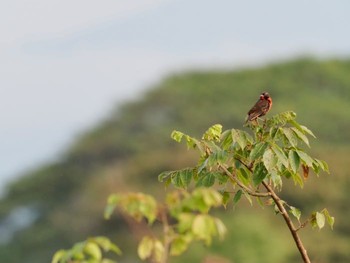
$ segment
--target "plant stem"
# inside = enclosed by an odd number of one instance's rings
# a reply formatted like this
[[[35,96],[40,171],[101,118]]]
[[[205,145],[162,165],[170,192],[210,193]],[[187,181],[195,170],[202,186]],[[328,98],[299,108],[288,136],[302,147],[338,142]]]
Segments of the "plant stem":
[[[298,249],[304,262],[305,263],[311,263],[306,250],[298,234],[298,230],[303,227],[307,224],[307,222],[299,228],[295,228],[294,224],[290,218],[288,213],[285,208],[281,199],[268,184],[263,181],[262,183],[268,192],[263,194],[269,194],[276,204],[286,223],[292,235]],[[238,159],[243,165],[245,165],[250,172],[253,172],[251,167],[250,167],[240,160]],[[223,167],[227,175],[230,173],[225,167]],[[243,189],[247,188],[243,184]],[[232,174],[229,178],[234,177]],[[252,194],[252,193],[248,191],[248,194]],[[240,184],[238,186],[242,187]],[[249,187],[248,190],[250,190]]]
[[[276,204],[286,223],[292,235],[298,249],[300,253],[304,263],[311,263],[311,262],[308,256],[307,251],[304,246],[297,232],[299,230],[295,228],[295,227],[286,210],[280,198],[267,183],[263,182],[262,183],[263,185],[266,189],[271,195],[272,198]]]
[[[168,221],[167,212],[166,207],[163,207],[160,212],[161,220],[161,221],[163,225],[164,243],[164,253],[162,258],[161,263],[167,263],[168,261],[170,245],[171,241],[169,236],[170,232],[170,227]]]
[[[252,190],[246,186],[239,180],[238,180],[236,176],[228,170],[225,166],[221,165],[218,166],[225,172],[225,173],[228,177],[236,183],[237,183],[237,185],[250,195],[252,196],[261,197],[269,197],[271,194],[269,192],[265,193],[257,192]]]

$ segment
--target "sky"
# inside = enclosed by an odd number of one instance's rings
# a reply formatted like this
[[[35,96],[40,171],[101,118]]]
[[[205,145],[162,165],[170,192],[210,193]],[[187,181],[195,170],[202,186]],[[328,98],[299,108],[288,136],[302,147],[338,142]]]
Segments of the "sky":
[[[13,0],[0,2],[0,189],[26,171],[59,157],[75,138],[107,116],[117,106],[137,97],[169,74],[195,68],[236,68],[240,66],[254,66],[303,55],[311,55],[322,58],[332,57],[347,58],[350,53],[350,34],[348,34],[350,2],[345,0],[321,1],[314,0],[304,1],[250,0],[246,1],[226,0],[215,1],[203,0],[108,0],[101,1],[88,0]]]

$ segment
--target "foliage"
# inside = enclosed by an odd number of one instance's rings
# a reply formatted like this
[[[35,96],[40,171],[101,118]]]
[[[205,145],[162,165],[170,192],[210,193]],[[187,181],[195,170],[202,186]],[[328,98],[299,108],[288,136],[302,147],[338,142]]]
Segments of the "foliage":
[[[222,126],[218,124],[211,126],[204,134],[201,140],[197,139],[178,131],[173,131],[171,136],[175,141],[180,142],[185,139],[188,148],[193,148],[199,151],[199,161],[196,167],[173,171],[164,172],[159,175],[159,180],[164,181],[168,186],[171,182],[175,187],[187,189],[193,179],[197,186],[202,185],[208,187],[218,184],[226,202],[230,201],[230,197],[234,192],[233,202],[237,203],[243,195],[252,203],[251,196],[266,197],[270,195],[258,192],[262,181],[271,181],[278,190],[282,190],[283,179],[291,179],[302,188],[311,169],[318,176],[321,170],[330,173],[326,162],[310,156],[302,149],[303,145],[310,147],[308,136],[316,137],[307,127],[299,124],[295,121],[296,114],[292,112],[284,112],[264,121],[261,125],[253,123],[249,125],[253,131],[253,135],[241,130],[233,129],[222,132]],[[291,210],[295,216],[296,210]]]
[[[71,249],[67,250],[60,250],[56,252],[52,259],[52,263],[75,263],[79,262],[84,263],[112,263],[116,262],[107,258],[103,258],[102,251],[107,252],[111,251],[118,255],[121,255],[121,250],[106,237],[93,237],[95,238],[90,238],[85,241],[77,243]]]
[[[304,262],[310,262],[305,249],[297,233],[302,228],[310,222],[313,227],[323,228],[326,222],[333,228],[334,218],[329,213],[327,209],[313,212],[305,222],[301,222],[301,210],[288,204],[277,195],[275,190],[282,191],[283,180],[293,180],[295,185],[304,186],[304,180],[308,178],[311,170],[318,176],[321,170],[329,173],[327,162],[312,157],[304,151],[303,145],[310,147],[308,136],[316,137],[308,128],[296,122],[294,112],[288,111],[264,120],[260,125],[258,120],[248,124],[253,134],[237,129],[233,129],[222,132],[222,125],[218,124],[211,126],[203,135],[200,140],[178,131],[173,131],[171,137],[178,142],[185,140],[188,149],[196,149],[199,153],[199,160],[196,166],[179,170],[162,172],[157,179],[168,185],[173,184],[178,190],[168,194],[165,203],[157,202],[154,197],[141,193],[114,194],[109,196],[104,215],[109,220],[116,207],[126,215],[130,216],[139,223],[146,219],[150,228],[158,220],[163,226],[160,237],[154,234],[143,236],[137,250],[140,259],[145,260],[150,259],[154,262],[165,263],[170,256],[178,256],[185,252],[193,241],[203,241],[206,245],[210,245],[214,236],[218,236],[222,239],[226,232],[226,227],[220,219],[209,215],[211,208],[228,205],[230,201],[236,206],[243,194],[252,205],[254,196],[260,205],[274,205],[274,212],[282,215],[293,236]],[[59,251],[55,254],[52,263],[68,262],[67,259],[80,259],[84,262],[83,251],[99,263],[102,258],[99,246],[91,241],[76,244],[71,251]],[[299,225],[295,227],[287,212],[295,217]],[[186,191],[192,184],[195,189],[191,192]],[[261,198],[270,198],[266,203],[262,202]],[[175,223],[169,224],[170,220]]]
[[[171,256],[176,256],[181,254],[188,249],[189,245],[195,241],[203,241],[206,245],[210,245],[213,237],[218,236],[221,240],[226,232],[226,227],[219,218],[211,216],[207,213],[214,207],[222,206],[222,197],[218,192],[212,189],[204,188],[197,188],[191,193],[183,191],[176,191],[169,193],[164,204],[156,202],[152,196],[141,193],[136,193],[114,194],[109,197],[105,211],[105,218],[109,220],[115,208],[117,208],[126,215],[131,217],[139,223],[146,218],[150,226],[155,222],[156,218],[163,224],[163,229],[161,237],[151,236],[145,235],[140,242],[137,250],[139,257],[143,260],[151,258],[153,262],[167,262],[168,254]],[[101,247],[105,252],[112,251],[119,255],[121,254],[120,249],[108,239],[104,237],[97,237],[75,244],[71,250],[60,250],[56,252],[52,259],[52,263],[68,263],[72,262],[91,263],[109,263],[114,261],[102,257]],[[175,222],[170,225],[167,220]]]
[[[330,216],[328,210],[324,209],[320,212],[313,212],[303,224],[300,220],[301,213],[299,209],[289,205],[276,194],[275,190],[281,191],[283,179],[291,179],[302,188],[305,180],[309,176],[310,169],[318,176],[321,170],[329,172],[327,162],[311,157],[303,150],[302,145],[310,146],[308,136],[316,137],[311,130],[295,121],[296,114],[292,112],[284,112],[266,120],[260,125],[258,121],[254,121],[249,125],[253,132],[253,136],[244,131],[233,129],[222,132],[222,126],[218,124],[212,126],[204,133],[201,140],[196,139],[179,131],[173,131],[171,136],[175,141],[180,142],[185,138],[187,147],[197,149],[200,156],[197,166],[178,171],[171,171],[160,174],[159,180],[164,181],[167,185],[171,183],[178,188],[187,188],[190,184],[192,179],[196,182],[196,186],[201,185],[211,188],[217,180],[226,206],[230,198],[230,194],[234,193],[233,201],[235,205],[239,202],[243,193],[252,205],[252,196],[257,198],[260,205],[265,206],[260,198],[267,197],[271,198],[267,204],[274,204],[275,212],[282,215],[292,235],[304,262],[311,262],[297,232],[310,221],[313,227],[323,228],[326,220],[333,229],[334,217]],[[295,227],[287,212],[285,207],[289,207],[289,213],[298,220],[299,226]],[[260,192],[259,188],[265,188],[266,192]]]
[[[213,237],[217,236],[222,239],[226,231],[225,227],[221,220],[208,214],[211,208],[222,205],[222,199],[220,194],[213,189],[201,188],[197,188],[191,193],[184,191],[175,191],[168,194],[165,203],[157,203],[153,197],[142,193],[131,193],[111,195],[105,210],[105,217],[109,219],[115,206],[122,212],[140,222],[143,218],[147,219],[149,226],[153,224],[156,217],[163,225],[161,237],[151,236],[147,235],[143,237],[138,246],[138,256],[144,260],[152,257],[152,262],[166,262],[168,255],[173,256],[179,255],[183,253],[193,241],[202,241],[209,246]],[[168,221],[172,222],[171,226]]]

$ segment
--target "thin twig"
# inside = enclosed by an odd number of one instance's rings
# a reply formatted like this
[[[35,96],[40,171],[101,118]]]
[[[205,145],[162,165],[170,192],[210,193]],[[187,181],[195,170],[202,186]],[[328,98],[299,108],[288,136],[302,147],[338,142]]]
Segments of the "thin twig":
[[[251,169],[253,165],[253,163],[252,163],[248,165],[238,158],[236,158],[234,159],[238,161],[243,165],[247,168],[247,169],[251,171]]]
[[[310,219],[307,219],[304,223],[300,224],[298,228],[295,229],[295,231],[298,231],[303,228],[307,226],[306,225],[310,222]]]
[[[259,197],[268,197],[272,195],[269,193],[262,193],[254,191],[249,188],[240,182],[233,173],[230,172],[225,166],[221,165],[218,166],[225,172],[227,176],[235,182],[237,183],[237,185],[247,192],[249,195]]]

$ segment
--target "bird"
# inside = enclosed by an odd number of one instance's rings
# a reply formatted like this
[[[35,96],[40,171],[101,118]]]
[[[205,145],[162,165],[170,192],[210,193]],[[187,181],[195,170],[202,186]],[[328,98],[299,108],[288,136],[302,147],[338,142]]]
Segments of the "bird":
[[[251,109],[249,110],[246,122],[251,121],[253,121],[262,116],[263,116],[271,109],[272,105],[272,99],[268,93],[269,92],[264,92],[260,95],[259,99]]]

